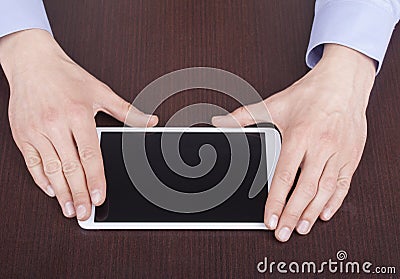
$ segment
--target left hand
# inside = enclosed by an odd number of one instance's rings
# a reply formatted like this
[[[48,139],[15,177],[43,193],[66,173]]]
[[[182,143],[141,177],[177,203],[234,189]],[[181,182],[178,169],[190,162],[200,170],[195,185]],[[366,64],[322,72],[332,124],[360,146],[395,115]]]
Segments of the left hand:
[[[307,234],[318,218],[327,221],[336,213],[348,192],[351,180],[361,158],[367,135],[367,125],[365,113],[375,76],[375,64],[372,59],[356,51],[340,45],[326,44],[323,56],[317,65],[305,76],[288,88],[259,103],[242,107],[227,115],[214,117],[213,124],[220,127],[245,126],[264,121],[269,118],[265,113],[266,105],[274,123],[282,133],[282,148],[265,207],[264,221],[268,229],[275,230],[275,236],[281,242],[287,241],[295,228],[301,234]],[[294,182],[295,176],[300,166],[301,173],[292,195],[286,204],[287,196]]]

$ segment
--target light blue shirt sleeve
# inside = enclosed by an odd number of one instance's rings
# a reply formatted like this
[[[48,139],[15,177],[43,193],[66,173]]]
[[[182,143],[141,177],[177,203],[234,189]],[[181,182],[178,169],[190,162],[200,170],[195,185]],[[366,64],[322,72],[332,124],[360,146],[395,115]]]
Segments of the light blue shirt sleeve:
[[[378,62],[377,73],[380,69],[393,31],[396,24],[400,18],[400,0],[316,0],[315,9],[315,14],[309,43],[306,55],[306,63],[311,68],[315,66],[322,56],[324,43],[334,43],[346,46],[356,50],[368,56]]]
[[[35,28],[46,30],[51,33],[51,29],[42,0],[0,0],[0,38],[11,33],[23,30]]]

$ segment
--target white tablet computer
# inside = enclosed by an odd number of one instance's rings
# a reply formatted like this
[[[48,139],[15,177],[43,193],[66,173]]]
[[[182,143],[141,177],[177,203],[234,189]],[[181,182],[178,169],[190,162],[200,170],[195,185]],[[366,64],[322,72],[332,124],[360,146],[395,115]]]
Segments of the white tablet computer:
[[[263,220],[265,203],[281,147],[281,139],[279,131],[271,124],[261,128],[225,128],[203,127],[178,128],[166,127],[142,128],[97,128],[103,158],[107,185],[106,201],[100,206],[93,206],[90,219],[78,222],[83,229],[266,229]]]

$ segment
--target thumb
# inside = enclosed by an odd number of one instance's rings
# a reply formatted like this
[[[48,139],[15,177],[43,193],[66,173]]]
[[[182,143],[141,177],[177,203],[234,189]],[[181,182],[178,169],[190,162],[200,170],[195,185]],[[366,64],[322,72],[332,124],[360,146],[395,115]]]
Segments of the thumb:
[[[220,116],[216,116],[212,118],[212,124],[217,127],[242,127],[251,125],[256,123],[265,122],[271,122],[271,117],[269,113],[265,103],[263,101],[258,103],[245,106],[243,106],[226,115]]]
[[[116,119],[124,123],[129,126],[146,127],[151,127],[157,125],[158,121],[158,117],[154,115],[146,114],[136,108],[113,92],[108,92],[105,100],[102,105],[102,111],[110,115]]]

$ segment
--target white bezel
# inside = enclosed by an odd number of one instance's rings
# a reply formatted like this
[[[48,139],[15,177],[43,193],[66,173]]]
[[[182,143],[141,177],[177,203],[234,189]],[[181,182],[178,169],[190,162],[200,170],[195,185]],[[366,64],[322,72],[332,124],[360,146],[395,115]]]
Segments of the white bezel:
[[[101,134],[104,132],[178,132],[186,131],[195,132],[242,132],[260,132],[265,134],[267,170],[268,178],[268,192],[276,166],[281,147],[281,140],[279,132],[274,127],[258,128],[225,128],[203,127],[161,127],[141,128],[119,127],[98,127],[97,130],[99,141],[101,140]],[[229,222],[218,223],[214,222],[210,223],[200,222],[134,222],[130,223],[126,222],[94,222],[95,211],[95,207],[93,204],[92,207],[91,216],[85,221],[78,221],[79,225],[85,229],[150,229],[166,229],[208,229],[206,230],[220,229],[231,230],[229,229],[252,230],[266,230],[264,223]]]

